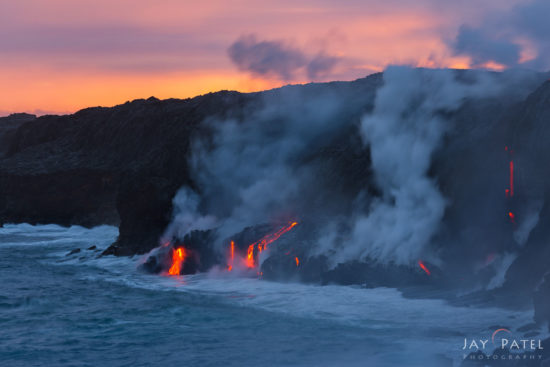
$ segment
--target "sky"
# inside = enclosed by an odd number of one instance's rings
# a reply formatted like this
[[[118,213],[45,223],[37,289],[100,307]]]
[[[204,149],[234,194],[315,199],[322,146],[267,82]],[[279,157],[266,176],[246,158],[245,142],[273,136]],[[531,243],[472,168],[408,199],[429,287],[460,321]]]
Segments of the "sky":
[[[247,92],[277,87],[285,84],[357,79],[395,64],[427,67],[484,68],[499,70],[518,67],[542,70],[550,70],[550,44],[547,40],[550,24],[545,20],[550,11],[550,0],[287,0],[197,0],[0,0],[0,116],[15,112],[26,112],[38,114],[71,113],[89,106],[111,106],[138,98],[184,98],[224,89]]]

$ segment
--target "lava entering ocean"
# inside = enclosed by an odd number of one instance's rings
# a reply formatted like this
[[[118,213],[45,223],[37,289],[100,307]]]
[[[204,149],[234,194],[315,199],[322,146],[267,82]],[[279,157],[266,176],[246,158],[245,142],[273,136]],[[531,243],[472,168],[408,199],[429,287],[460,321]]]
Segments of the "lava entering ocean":
[[[267,235],[258,241],[252,244],[251,246],[255,247],[257,246],[259,252],[266,250],[268,244],[270,244],[275,241],[279,238],[284,234],[291,230],[292,228],[298,224],[297,222],[293,222],[286,226],[275,232]]]
[[[254,244],[253,244],[249,246],[247,251],[246,266],[250,268],[252,268],[255,266],[254,257]]]
[[[174,249],[172,255],[172,264],[168,271],[169,276],[170,275],[180,275],[181,269],[186,256],[186,252],[184,248],[180,247],[181,248]]]
[[[228,266],[228,271],[232,271],[233,267],[234,259],[235,248],[235,244],[234,241],[231,241],[230,244],[230,260]]]
[[[247,268],[256,268],[256,263],[255,254],[261,253],[261,252],[266,250],[268,245],[272,243],[278,239],[284,234],[288,232],[298,224],[297,222],[292,222],[275,232],[267,234],[259,240],[255,242],[248,246],[247,250],[247,254],[245,260],[245,264]],[[234,243],[235,242],[231,241],[231,249],[230,260],[233,264],[234,256]],[[227,268],[231,271],[232,265]],[[254,250],[257,249],[257,252]]]

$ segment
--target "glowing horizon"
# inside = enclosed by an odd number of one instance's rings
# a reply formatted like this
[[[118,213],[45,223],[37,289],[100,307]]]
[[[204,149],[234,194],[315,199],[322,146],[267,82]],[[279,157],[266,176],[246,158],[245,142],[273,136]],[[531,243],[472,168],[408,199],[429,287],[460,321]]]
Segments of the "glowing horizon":
[[[187,98],[220,90],[251,92],[293,84],[339,80],[354,80],[384,69],[389,64],[400,64],[432,68],[459,68],[482,67],[502,71],[508,58],[481,59],[467,48],[460,54],[450,46],[464,26],[481,27],[488,15],[504,13],[531,2],[527,0],[486,0],[482,6],[473,0],[460,3],[423,0],[413,3],[402,0],[389,0],[384,3],[352,0],[344,6],[333,0],[294,2],[269,0],[260,4],[247,0],[239,0],[230,4],[219,0],[211,0],[199,4],[186,1],[162,0],[153,5],[143,0],[109,2],[105,0],[71,2],[67,0],[52,0],[47,3],[36,0],[23,0],[0,5],[0,30],[4,35],[0,41],[0,116],[15,112],[26,112],[40,115],[48,113],[71,113],[86,107],[115,105],[139,98]],[[542,53],[531,38],[518,38],[522,46],[520,62],[527,63]],[[257,56],[259,51],[279,57],[278,64]],[[234,54],[227,53],[232,46]]]

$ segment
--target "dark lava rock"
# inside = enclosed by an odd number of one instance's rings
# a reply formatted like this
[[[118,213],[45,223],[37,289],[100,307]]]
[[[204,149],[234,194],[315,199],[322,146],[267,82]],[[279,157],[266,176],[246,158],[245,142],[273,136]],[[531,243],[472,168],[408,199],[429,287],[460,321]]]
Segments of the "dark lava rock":
[[[328,270],[328,262],[326,257],[320,256],[309,258],[299,255],[301,254],[280,251],[266,259],[262,264],[261,269],[264,279],[281,281],[286,280],[299,281],[313,283],[319,283],[323,276]],[[298,263],[296,260],[298,257]]]
[[[69,256],[74,254],[82,252],[81,251],[81,249],[79,248],[77,248],[70,251],[70,252],[65,255],[68,256]]]
[[[355,121],[372,106],[376,89],[383,83],[381,73],[351,82],[325,83],[289,87],[258,93],[243,94],[237,92],[223,91],[183,100],[171,99],[162,101],[155,98],[137,100],[110,108],[88,108],[71,115],[53,116],[14,115],[0,119],[0,223],[56,223],[62,225],[81,225],[89,227],[101,224],[119,225],[119,238],[104,254],[129,255],[146,253],[159,245],[158,241],[172,215],[172,200],[179,187],[186,186],[201,191],[196,187],[188,165],[191,140],[195,136],[208,133],[200,124],[206,120],[245,120],[247,113],[271,101],[277,103],[279,95],[287,91],[298,92],[305,98],[315,99],[317,95],[327,92],[349,102],[343,114],[343,118]],[[340,149],[340,145],[317,152],[308,158],[313,162],[330,162],[321,166],[335,177],[331,182],[337,189],[350,190],[343,183],[348,182],[348,175],[357,186],[362,185],[369,167],[350,148]],[[331,166],[342,167],[339,171]]]
[[[158,238],[170,220],[172,200],[178,188],[191,183],[187,162],[190,138],[204,118],[217,116],[230,118],[235,111],[240,111],[245,100],[251,100],[254,96],[235,92],[220,92],[184,100],[138,100],[111,108],[88,108],[71,115],[16,118],[12,117],[0,119],[0,218],[0,222],[53,223],[64,225],[82,225],[88,227],[103,224],[120,225],[119,237],[115,245],[105,254],[128,255],[147,252],[158,245]]]
[[[98,247],[94,245],[88,248],[86,249],[89,250],[96,250],[97,248]]]
[[[181,269],[180,275],[194,274],[198,272],[206,272],[215,266],[220,265],[224,262],[223,256],[217,253],[214,248],[214,231],[209,230],[205,231],[196,230],[191,232],[181,240],[174,239],[166,244],[152,251],[146,261],[139,267],[142,271],[155,274],[167,272],[172,265],[173,253],[179,248],[183,248],[185,254]]]
[[[233,120],[248,124],[247,116],[268,103],[285,112],[286,107],[278,96],[292,90],[305,100],[323,103],[316,98],[324,91],[343,102],[340,114],[346,128],[325,139],[297,160],[303,165],[316,168],[316,182],[310,183],[323,190],[301,190],[311,216],[321,212],[328,196],[333,196],[331,211],[348,218],[360,190],[375,198],[381,192],[372,178],[369,148],[363,146],[357,126],[362,116],[372,110],[376,91],[384,82],[380,73],[353,82],[310,84],[248,94],[224,91],[184,100],[137,100],[110,108],[88,108],[67,116],[14,115],[0,119],[0,223],[49,223],[90,226],[110,224],[119,226],[119,238],[103,253],[115,255],[143,254],[158,246],[160,237],[172,217],[172,201],[178,189],[185,185],[200,194],[201,188],[189,165],[193,138],[210,136],[203,122]],[[470,97],[457,112],[440,111],[453,125],[435,153],[428,173],[447,200],[443,221],[430,249],[437,253],[445,267],[445,274],[429,263],[430,276],[417,267],[390,266],[359,260],[329,268],[327,258],[304,256],[311,245],[307,237],[316,228],[296,232],[278,241],[273,256],[262,263],[263,276],[270,279],[294,279],[343,284],[362,284],[368,287],[438,283],[453,279],[471,285],[481,278],[485,281],[496,276],[496,270],[488,266],[479,271],[494,254],[517,253],[517,258],[507,271],[503,291],[487,292],[487,297],[497,299],[515,298],[529,304],[535,291],[536,322],[549,321],[550,281],[540,282],[549,271],[550,245],[550,177],[544,168],[550,159],[550,83],[547,74],[533,73],[529,81],[501,96],[484,98]],[[226,249],[214,249],[206,233],[192,234],[182,242],[173,241],[167,251],[180,246],[189,247],[188,271],[201,271],[225,263]],[[515,212],[518,225],[530,212],[530,204],[542,202],[539,219],[524,245],[519,247],[514,238],[515,230],[506,213]],[[267,226],[254,226],[232,238],[242,253],[250,243],[271,229]],[[509,156],[504,151],[505,146],[513,147],[517,171],[514,197],[507,200],[503,193],[508,181]],[[150,263],[151,270],[164,267],[166,253]],[[455,72],[467,79],[478,71]],[[510,74],[496,74],[501,82]]]

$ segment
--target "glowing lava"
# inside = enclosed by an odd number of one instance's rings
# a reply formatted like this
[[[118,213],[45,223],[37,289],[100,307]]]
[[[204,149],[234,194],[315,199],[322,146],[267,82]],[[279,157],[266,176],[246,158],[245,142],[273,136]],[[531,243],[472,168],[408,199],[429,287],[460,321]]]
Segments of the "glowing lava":
[[[424,272],[426,272],[427,275],[431,275],[431,272],[429,270],[421,260],[419,260],[418,263],[421,268]]]
[[[232,271],[234,261],[234,257],[235,245],[234,241],[231,241],[230,244],[230,260],[228,266],[228,271]]]
[[[291,230],[292,228],[298,224],[297,222],[293,222],[288,225],[273,233],[268,234],[258,241],[252,244],[251,246],[255,247],[257,246],[259,252],[260,252],[266,249],[268,244],[270,244],[275,241],[279,238],[284,234]]]
[[[247,253],[245,260],[246,267],[250,268],[254,268],[256,265],[254,254],[254,250],[257,249],[258,254],[267,249],[267,246],[278,239],[284,234],[289,231],[299,223],[295,222],[291,222],[286,226],[273,233],[269,233],[257,241],[248,246]],[[231,263],[233,263],[234,255],[234,243],[235,242],[231,241]],[[231,265],[227,268],[231,271],[232,267]]]
[[[298,257],[295,257],[296,266],[298,267],[299,265],[299,261]]]
[[[168,272],[169,275],[180,275],[181,270],[183,262],[184,262],[186,254],[185,249],[180,247],[181,248],[174,249],[172,255],[172,264]]]
[[[505,190],[506,196],[507,197],[513,197],[514,195],[514,163],[512,158],[513,156],[513,150],[509,149],[506,145],[505,150],[509,153],[510,157],[509,168],[509,187]]]
[[[253,244],[248,247],[246,262],[246,266],[250,268],[251,268],[255,267],[254,254],[254,244]]]
[[[509,212],[508,215],[510,219],[511,222],[514,223],[515,223],[515,215],[511,212]]]

